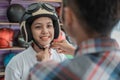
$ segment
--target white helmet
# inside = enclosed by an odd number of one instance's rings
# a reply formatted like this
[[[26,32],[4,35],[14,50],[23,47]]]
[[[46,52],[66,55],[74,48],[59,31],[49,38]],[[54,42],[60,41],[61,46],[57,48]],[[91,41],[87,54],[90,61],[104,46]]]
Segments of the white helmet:
[[[33,21],[38,18],[41,17],[48,17],[52,19],[54,27],[54,33],[55,31],[54,35],[54,39],[58,38],[60,30],[59,27],[60,29],[59,20],[57,14],[54,7],[47,3],[34,3],[30,5],[29,5],[22,18],[20,23],[20,27],[23,37],[26,42],[30,42],[32,40],[35,42],[32,35],[31,30],[31,26]]]

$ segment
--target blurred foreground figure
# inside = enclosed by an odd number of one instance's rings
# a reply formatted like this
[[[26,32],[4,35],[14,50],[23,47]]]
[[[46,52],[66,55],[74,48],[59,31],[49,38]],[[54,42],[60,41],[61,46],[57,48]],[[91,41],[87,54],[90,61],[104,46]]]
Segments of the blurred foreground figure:
[[[61,63],[60,64],[54,61],[49,61],[38,64],[35,65],[33,69],[32,67],[29,77],[29,80],[119,80],[120,78],[120,49],[117,42],[114,39],[110,38],[111,31],[118,22],[120,19],[119,13],[120,11],[120,0],[63,0],[63,24],[64,22],[65,29],[70,36],[75,39],[76,42],[78,47],[77,48],[74,54],[75,55],[74,59],[70,60],[67,60]]]

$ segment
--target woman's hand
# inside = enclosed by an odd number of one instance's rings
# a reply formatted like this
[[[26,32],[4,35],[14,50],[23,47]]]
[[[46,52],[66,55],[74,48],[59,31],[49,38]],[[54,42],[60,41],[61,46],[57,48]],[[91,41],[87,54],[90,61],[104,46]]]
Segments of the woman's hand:
[[[44,49],[46,50],[43,50],[38,53],[37,54],[36,56],[38,61],[45,61],[50,60],[50,57],[51,53],[50,55],[50,50],[47,46],[47,48]]]
[[[53,42],[51,47],[56,49],[58,53],[70,54],[73,55],[75,50],[75,46],[74,48],[69,42],[68,44],[67,40],[61,40],[63,41]]]

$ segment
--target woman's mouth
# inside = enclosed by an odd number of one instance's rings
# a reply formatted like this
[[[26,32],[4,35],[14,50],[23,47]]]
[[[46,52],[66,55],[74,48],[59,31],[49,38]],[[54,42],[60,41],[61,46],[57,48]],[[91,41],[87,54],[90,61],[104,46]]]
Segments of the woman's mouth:
[[[44,41],[48,41],[50,37],[48,36],[43,36],[39,38]]]

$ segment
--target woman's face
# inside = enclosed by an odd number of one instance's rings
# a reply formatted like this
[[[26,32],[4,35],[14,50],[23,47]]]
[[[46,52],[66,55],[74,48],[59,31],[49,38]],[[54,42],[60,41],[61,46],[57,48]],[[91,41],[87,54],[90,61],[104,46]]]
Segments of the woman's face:
[[[39,17],[41,18],[36,18],[38,19],[34,20],[31,26],[31,30],[33,35],[33,37],[37,43],[43,46],[49,45],[52,40],[53,40],[54,36],[54,28],[53,23],[51,18],[47,17]]]

